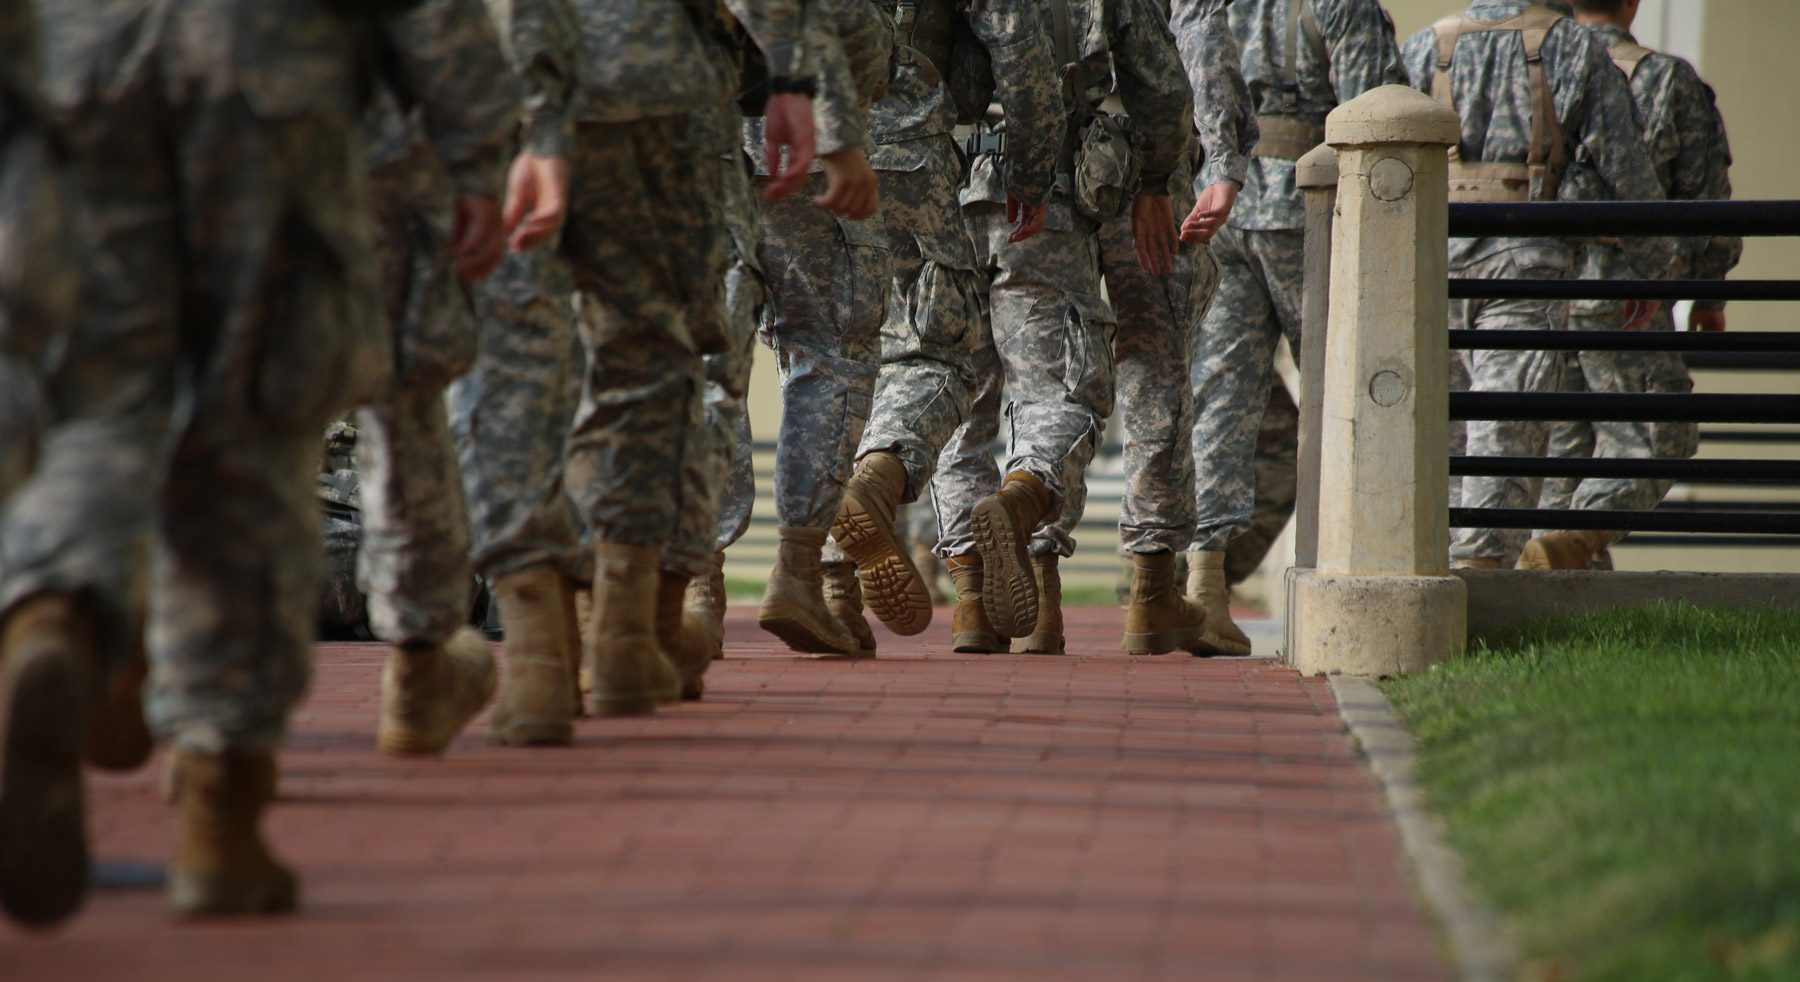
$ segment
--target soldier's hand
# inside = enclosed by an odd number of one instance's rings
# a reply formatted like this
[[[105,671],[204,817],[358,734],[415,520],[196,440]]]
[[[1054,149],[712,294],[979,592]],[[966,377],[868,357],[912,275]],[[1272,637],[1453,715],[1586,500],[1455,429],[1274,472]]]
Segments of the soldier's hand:
[[[454,225],[451,248],[456,274],[464,280],[473,281],[484,278],[493,271],[505,254],[505,234],[502,225],[501,204],[497,198],[490,196],[464,196],[456,199],[454,205]]]
[[[815,137],[811,97],[792,92],[772,95],[765,105],[765,156],[772,178],[765,190],[765,198],[772,201],[781,199],[798,190],[805,184],[815,155]]]
[[[1182,225],[1181,237],[1184,242],[1207,243],[1225,223],[1231,212],[1239,192],[1239,186],[1233,182],[1225,181],[1208,186],[1199,196],[1192,211]]]
[[[874,214],[879,204],[878,179],[865,153],[860,149],[853,148],[821,157],[827,184],[826,193],[811,199],[815,205],[854,220],[863,220]]]
[[[1014,225],[1014,231],[1008,236],[1008,242],[1015,244],[1025,241],[1041,231],[1046,221],[1047,209],[1044,204],[1032,205],[1021,202],[1009,196],[1007,201],[1006,212],[1008,221]]]
[[[1699,332],[1723,332],[1727,330],[1727,322],[1726,311],[1722,308],[1703,308],[1696,306],[1690,310],[1688,320],[1688,330]]]
[[[523,251],[554,239],[560,231],[566,217],[569,203],[570,163],[566,156],[522,154],[513,163],[508,179],[504,220],[512,251]]]
[[[1648,325],[1661,308],[1661,302],[1653,300],[1647,301],[1626,301],[1624,309],[1626,319],[1622,329],[1629,331],[1639,330]]]
[[[1131,207],[1132,229],[1138,257],[1143,268],[1159,277],[1168,273],[1180,245],[1174,215],[1172,201],[1168,195],[1140,194],[1135,196]]]

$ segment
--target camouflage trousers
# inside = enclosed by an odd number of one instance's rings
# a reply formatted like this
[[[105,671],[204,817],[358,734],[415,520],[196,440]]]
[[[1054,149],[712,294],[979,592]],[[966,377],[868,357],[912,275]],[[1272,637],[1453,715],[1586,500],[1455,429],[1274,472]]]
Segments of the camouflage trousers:
[[[1556,392],[1562,387],[1564,363],[1560,353],[1541,351],[1473,351],[1452,351],[1451,381],[1452,391],[1513,392]],[[1451,300],[1449,315],[1451,329],[1526,330],[1564,330],[1568,324],[1568,303],[1539,300]],[[1478,456],[1543,456],[1547,448],[1551,424],[1537,421],[1452,421],[1450,432],[1451,453]],[[1566,278],[1572,272],[1566,253],[1539,249],[1513,249],[1449,270],[1453,278],[1515,279],[1526,278]],[[1529,508],[1537,501],[1540,481],[1532,478],[1466,477],[1452,482],[1451,503],[1473,508]],[[1509,568],[1514,564],[1529,534],[1528,530],[1467,528],[1452,529],[1451,554],[1452,560],[1492,559]]]
[[[917,170],[880,170],[883,218],[887,233],[891,278],[885,318],[881,328],[880,365],[869,419],[857,456],[883,450],[898,455],[907,470],[908,484],[903,500],[911,502],[924,492],[938,465],[939,454],[968,413],[971,387],[976,377],[971,357],[980,346],[984,324],[975,261],[956,201],[963,173],[957,148],[948,136],[932,138]]]
[[[1059,520],[1073,510],[1077,521],[1085,499],[1085,474],[1113,408],[1115,320],[1102,292],[1099,237],[1093,224],[1075,216],[1073,229],[1045,229],[1022,243],[1006,242],[1013,230],[1000,205],[978,201],[964,207],[980,270],[986,274],[991,340],[976,355],[977,384],[969,421],[962,425],[946,448],[932,491],[941,529],[938,551],[944,556],[959,555],[975,548],[968,516],[976,501],[998,489],[1000,475],[990,458],[1004,384],[1005,414],[1010,423],[1004,471],[1024,470],[1036,476],[1052,494],[1050,512],[1030,544],[1034,554],[1073,555],[1075,541]]]
[[[453,272],[449,253],[450,215],[441,213],[452,191],[433,187],[431,162],[417,155],[377,170],[371,178],[384,306],[395,344],[395,372],[387,392],[358,412],[358,462],[364,537],[357,559],[357,581],[367,598],[370,624],[376,636],[391,643],[443,643],[466,621],[470,603],[469,522],[456,446],[452,439],[444,393],[451,380],[467,371],[476,358],[476,326],[470,298]]]
[[[722,552],[747,532],[752,515],[755,493],[752,449],[747,402],[758,322],[763,315],[766,295],[765,279],[759,259],[759,206],[739,152],[734,150],[720,165],[722,204],[729,264],[719,314],[726,350],[705,356],[704,426],[718,503],[711,543],[711,551]]]
[[[1192,442],[1195,465],[1195,521],[1191,549],[1221,551],[1253,527],[1257,494],[1257,451],[1273,385],[1281,384],[1273,369],[1277,345],[1286,337],[1292,351],[1299,351],[1303,261],[1303,233],[1293,230],[1255,231],[1225,227],[1213,240],[1213,254],[1221,268],[1217,295],[1202,322],[1190,378],[1196,406]]]
[[[717,480],[710,440],[704,434],[705,367],[694,330],[715,326],[727,266],[716,158],[701,147],[693,117],[685,115],[577,126],[570,215],[563,245],[584,304],[580,327],[588,353],[587,373],[567,450],[569,488],[599,541],[660,548],[665,570],[693,576],[710,568],[717,523]]]
[[[1698,450],[1698,424],[1679,422],[1569,422],[1552,424],[1548,452],[1554,457],[1593,457],[1611,459],[1680,459],[1690,457]],[[1679,355],[1668,352],[1564,352],[1564,391],[1616,393],[1687,393],[1693,390],[1693,379]],[[1538,507],[1595,510],[1643,510],[1656,507],[1674,483],[1668,480],[1555,478],[1544,480]],[[1571,330],[1617,330],[1623,327],[1623,316],[1570,316]],[[1666,307],[1647,329],[1672,331],[1675,325]]]
[[[575,337],[572,281],[563,258],[547,246],[524,252],[511,252],[480,286],[477,300],[481,326],[475,367],[450,386],[449,404],[467,504],[471,558],[475,571],[492,580],[535,567],[548,566],[577,577],[585,567],[578,518],[565,487],[565,449],[586,357]]]
[[[0,533],[1,605],[44,591],[78,592],[97,601],[107,660],[135,638],[140,610],[151,667],[145,706],[153,732],[191,753],[270,752],[308,678],[320,583],[319,505],[313,492],[321,431],[336,412],[377,392],[387,368],[368,231],[351,96],[347,36],[310,49],[336,21],[307,19],[285,4],[248,18],[221,0],[190,0],[162,5],[163,16],[148,19],[86,6],[44,8],[45,64],[58,74],[93,231],[95,252],[83,313],[50,380],[52,420],[37,467],[8,503]],[[122,49],[145,53],[120,64]]]
[[[1253,460],[1254,497],[1249,528],[1232,539],[1225,549],[1225,569],[1228,582],[1235,584],[1248,579],[1259,568],[1295,513],[1297,497],[1297,463],[1299,411],[1281,376],[1272,375],[1268,403],[1258,429]]]

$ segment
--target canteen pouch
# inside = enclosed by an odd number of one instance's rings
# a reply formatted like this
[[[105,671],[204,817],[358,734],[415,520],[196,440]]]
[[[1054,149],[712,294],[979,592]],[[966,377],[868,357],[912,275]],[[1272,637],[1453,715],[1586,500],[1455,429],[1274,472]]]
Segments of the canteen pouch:
[[[1073,204],[1079,213],[1097,223],[1103,223],[1121,214],[1137,182],[1140,163],[1125,120],[1104,112],[1095,112],[1082,132],[1074,157],[1072,190]]]

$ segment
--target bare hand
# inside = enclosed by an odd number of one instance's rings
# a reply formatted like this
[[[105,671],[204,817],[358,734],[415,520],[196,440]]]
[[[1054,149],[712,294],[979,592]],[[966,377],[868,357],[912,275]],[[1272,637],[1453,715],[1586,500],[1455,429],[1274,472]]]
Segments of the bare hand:
[[[778,200],[799,190],[805,183],[815,156],[815,136],[811,97],[798,93],[782,93],[770,96],[765,107],[765,157],[772,178],[763,194],[768,201]]]
[[[1173,259],[1180,247],[1170,196],[1139,193],[1134,198],[1131,209],[1132,229],[1138,257],[1143,268],[1159,277],[1167,274],[1172,267]]]
[[[502,226],[500,201],[492,196],[466,196],[455,199],[451,251],[457,276],[467,281],[480,280],[490,274],[505,254],[505,234]]]
[[[1723,332],[1727,330],[1727,319],[1725,310],[1721,308],[1702,308],[1697,306],[1690,309],[1688,320],[1688,330],[1699,332]]]
[[[1237,184],[1226,181],[1208,186],[1199,196],[1193,209],[1181,226],[1181,239],[1185,242],[1206,244],[1225,223],[1233,208],[1240,189]]]
[[[1025,204],[1009,196],[1006,207],[1007,220],[1014,225],[1014,231],[1008,236],[1008,242],[1015,244],[1025,241],[1041,231],[1047,218],[1047,207],[1041,204],[1037,205]]]
[[[815,205],[853,220],[863,220],[874,214],[879,205],[879,186],[877,176],[863,150],[854,148],[827,155],[821,158],[827,183],[826,193],[811,199]]]
[[[565,156],[522,154],[515,160],[508,177],[504,221],[512,251],[523,251],[556,238],[567,215],[569,200],[570,162]]]
[[[1623,329],[1629,331],[1639,330],[1648,325],[1661,308],[1661,301],[1649,300],[1647,301],[1627,301],[1624,308],[1626,320]]]

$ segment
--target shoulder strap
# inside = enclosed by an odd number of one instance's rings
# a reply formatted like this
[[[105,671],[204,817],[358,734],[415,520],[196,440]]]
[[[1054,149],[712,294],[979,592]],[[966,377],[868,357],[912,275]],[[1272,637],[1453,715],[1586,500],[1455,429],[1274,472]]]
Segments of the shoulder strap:
[[[1448,108],[1455,110],[1450,74],[1457,40],[1464,34],[1514,30],[1520,34],[1526,60],[1530,93],[1531,134],[1526,164],[1529,169],[1544,171],[1544,195],[1553,198],[1556,184],[1569,159],[1568,149],[1542,58],[1542,47],[1550,30],[1567,16],[1547,7],[1528,5],[1518,16],[1501,21],[1484,21],[1458,16],[1444,18],[1431,26],[1437,41],[1437,59],[1432,86],[1432,95]],[[1453,161],[1460,161],[1460,147],[1452,146],[1449,158]]]
[[[1629,80],[1633,78],[1644,60],[1656,52],[1632,41],[1622,41],[1609,48],[1609,55],[1616,66],[1624,72]]]
[[[1068,102],[1072,110],[1077,110],[1086,100],[1081,54],[1075,44],[1071,14],[1067,0],[1049,0],[1053,24],[1055,50],[1060,69],[1064,76],[1063,83]]]
[[[1289,0],[1287,11],[1283,53],[1283,67],[1287,75],[1285,89],[1287,107],[1291,110],[1298,105],[1301,83],[1298,56],[1300,39],[1304,36],[1309,49],[1322,69],[1329,73],[1330,55],[1322,35],[1311,0]]]

